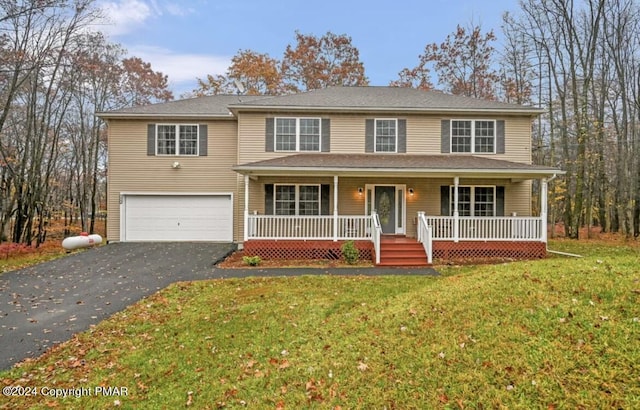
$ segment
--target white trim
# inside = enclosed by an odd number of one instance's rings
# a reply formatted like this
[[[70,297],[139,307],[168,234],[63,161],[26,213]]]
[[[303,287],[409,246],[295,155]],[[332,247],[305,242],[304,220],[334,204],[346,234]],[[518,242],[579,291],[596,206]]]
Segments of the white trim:
[[[398,118],[374,118],[374,133],[373,137],[374,153],[398,153]],[[394,151],[377,151],[377,121],[395,121],[395,136]]]
[[[497,153],[497,120],[493,119],[482,119],[454,118],[449,120],[449,145],[451,154],[477,154],[479,155],[488,154],[488,155]],[[495,125],[493,127],[494,131],[493,140],[493,152],[475,152],[475,138],[476,140],[475,130],[476,122],[482,122],[480,121],[491,122]],[[471,122],[471,137],[470,152],[453,151],[453,121],[467,121]]]
[[[274,128],[273,145],[274,152],[321,152],[322,150],[322,117],[274,117]],[[301,132],[300,121],[304,119],[307,120],[317,120],[319,124],[318,126],[319,132],[318,136],[319,140],[318,150],[301,150],[300,147],[300,130]],[[280,119],[284,119],[295,120],[295,150],[281,150],[277,149],[277,121]]]
[[[199,156],[200,140],[200,124],[194,123],[155,123],[155,144],[155,156],[164,157],[174,157],[178,156],[187,157],[195,157]],[[175,137],[175,154],[158,154],[158,126],[173,126],[176,132]],[[180,126],[195,126],[196,130],[197,137],[196,142],[196,154],[180,154]]]

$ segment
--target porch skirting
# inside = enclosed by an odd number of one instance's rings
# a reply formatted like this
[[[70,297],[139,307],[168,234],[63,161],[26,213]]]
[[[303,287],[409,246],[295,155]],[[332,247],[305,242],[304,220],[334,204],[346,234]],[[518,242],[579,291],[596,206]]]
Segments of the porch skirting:
[[[345,241],[311,240],[249,240],[244,242],[244,254],[252,256],[257,255],[264,259],[289,259],[293,260],[316,259],[337,260],[342,258],[342,252],[341,248]],[[354,241],[356,247],[359,251],[359,257],[363,260],[372,260],[374,256],[374,250],[372,241]]]
[[[546,244],[542,242],[538,242],[534,241],[528,242],[494,241],[490,242],[476,241],[464,241],[454,242],[433,240],[433,258],[441,262],[446,261],[482,259],[511,259],[518,260],[541,259],[546,257]]]
[[[546,257],[546,244],[541,242],[521,242],[499,241],[494,242],[472,241],[462,241],[458,242],[446,241],[433,241],[433,258],[435,263],[458,262],[472,262],[480,260],[506,259],[517,260],[541,259]],[[346,241],[312,240],[250,240],[244,242],[244,254],[252,256],[257,255],[264,259],[286,259],[297,260],[311,259],[338,260],[342,258],[341,246]],[[374,260],[375,253],[372,241],[355,241],[355,246],[359,251],[361,260]]]

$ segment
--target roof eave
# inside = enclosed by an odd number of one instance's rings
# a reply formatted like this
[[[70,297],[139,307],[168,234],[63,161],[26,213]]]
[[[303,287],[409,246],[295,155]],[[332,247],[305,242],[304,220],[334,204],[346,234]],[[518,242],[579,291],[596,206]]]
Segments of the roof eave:
[[[565,171],[554,169],[483,169],[461,168],[364,168],[338,167],[307,167],[285,166],[280,167],[274,166],[265,167],[257,166],[246,166],[241,165],[232,167],[233,170],[244,175],[289,175],[293,174],[304,175],[312,174],[316,176],[345,175],[354,175],[387,174],[400,175],[412,177],[418,177],[426,175],[480,177],[485,178],[489,177],[530,178],[538,178],[546,176],[561,175],[565,174]]]
[[[205,119],[218,120],[222,119],[229,120],[234,120],[237,118],[230,113],[228,114],[194,113],[179,114],[165,113],[128,113],[106,112],[96,112],[95,115],[100,118],[105,119],[168,119],[166,118],[185,120],[200,120]]]
[[[410,107],[355,107],[333,106],[302,106],[280,105],[230,105],[229,110],[236,115],[241,111],[262,112],[284,111],[287,112],[347,112],[351,113],[368,112],[374,112],[415,113],[446,114],[454,113],[475,114],[479,114],[526,115],[539,115],[545,112],[543,109],[537,108],[460,108],[436,107],[432,108]]]

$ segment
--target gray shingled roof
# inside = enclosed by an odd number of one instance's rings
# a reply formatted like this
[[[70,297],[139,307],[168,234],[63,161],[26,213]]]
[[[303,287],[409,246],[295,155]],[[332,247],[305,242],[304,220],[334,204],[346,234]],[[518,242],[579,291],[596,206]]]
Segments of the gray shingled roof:
[[[542,112],[539,108],[446,94],[439,91],[427,91],[410,88],[396,87],[365,86],[361,87],[330,87],[301,93],[230,104],[231,111],[246,109],[300,109],[384,111],[475,111],[506,112],[530,114],[538,114]]]
[[[435,112],[488,113],[538,115],[543,110],[532,107],[446,94],[438,91],[424,91],[411,88],[366,86],[364,87],[332,87],[295,94],[278,96],[218,95],[173,101],[98,113],[97,115],[104,118],[164,117],[187,118],[225,117],[231,118],[230,111],[235,113],[242,110],[263,111],[321,111],[378,112]]]
[[[285,172],[290,173],[299,172],[303,173],[312,171],[316,173],[320,171],[343,173],[368,173],[389,172],[441,174],[476,174],[481,177],[490,174],[512,175],[514,178],[526,176],[530,177],[535,176],[541,177],[546,175],[561,174],[560,170],[554,168],[520,163],[479,156],[467,155],[425,155],[403,154],[341,154],[319,153],[304,153],[238,165],[232,169],[244,174],[264,174]]]
[[[132,107],[106,112],[97,113],[97,115],[104,118],[123,117],[156,117],[160,116],[169,117],[232,117],[228,108],[230,104],[237,103],[245,103],[259,99],[269,98],[265,96],[233,95],[214,95],[173,101],[148,105]]]

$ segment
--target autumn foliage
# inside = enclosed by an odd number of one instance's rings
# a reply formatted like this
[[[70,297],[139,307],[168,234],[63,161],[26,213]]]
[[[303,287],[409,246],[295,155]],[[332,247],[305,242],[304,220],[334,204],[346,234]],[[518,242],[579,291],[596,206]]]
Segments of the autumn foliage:
[[[240,92],[237,82],[241,83],[245,93],[251,95],[276,95],[311,90],[340,85],[348,86],[367,85],[368,81],[365,75],[364,65],[360,60],[359,51],[352,43],[352,38],[344,34],[340,35],[329,32],[320,37],[296,32],[296,44],[287,46],[281,61],[266,54],[250,50],[241,50],[232,58],[230,67],[224,75],[208,75],[203,79],[198,77],[198,88],[191,93],[198,96],[233,93]]]
[[[431,82],[431,72],[435,72],[439,84],[444,90],[452,94],[492,100],[497,99],[497,87],[499,76],[493,66],[495,50],[492,44],[497,39],[492,30],[483,34],[480,25],[467,28],[458,25],[454,33],[449,35],[442,44],[432,43],[426,45],[423,53],[419,57],[419,64],[413,68],[405,68],[399,72],[399,78],[390,85],[426,89],[434,88]]]

